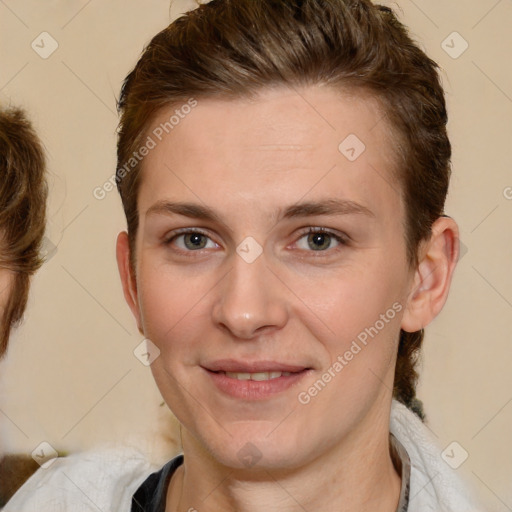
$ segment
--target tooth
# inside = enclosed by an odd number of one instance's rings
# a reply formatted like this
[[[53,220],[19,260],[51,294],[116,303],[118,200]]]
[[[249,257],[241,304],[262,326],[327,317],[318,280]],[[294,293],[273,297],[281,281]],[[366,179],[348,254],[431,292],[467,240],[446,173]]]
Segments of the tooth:
[[[242,373],[230,372],[226,372],[226,376],[231,377],[229,378],[234,378],[238,380],[250,380],[251,376],[251,374],[249,373]]]
[[[288,376],[292,375],[292,372],[271,371],[269,372],[257,372],[253,373],[235,372],[224,372],[227,377],[239,380],[245,380],[264,381],[273,379],[278,378],[282,376]]]
[[[269,378],[269,372],[261,372],[259,373],[254,373],[250,374],[251,380],[257,381],[261,381],[268,380]]]

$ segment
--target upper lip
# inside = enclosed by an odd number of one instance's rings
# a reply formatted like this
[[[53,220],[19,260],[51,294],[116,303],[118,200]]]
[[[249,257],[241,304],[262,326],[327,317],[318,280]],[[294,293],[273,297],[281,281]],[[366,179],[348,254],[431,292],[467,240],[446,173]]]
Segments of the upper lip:
[[[254,361],[250,362],[246,361],[239,361],[232,359],[224,359],[222,360],[218,360],[202,365],[206,369],[215,372],[225,371],[223,372],[246,373],[252,373],[278,371],[285,372],[299,372],[309,368],[303,365],[294,365],[273,361],[264,360],[262,361]]]

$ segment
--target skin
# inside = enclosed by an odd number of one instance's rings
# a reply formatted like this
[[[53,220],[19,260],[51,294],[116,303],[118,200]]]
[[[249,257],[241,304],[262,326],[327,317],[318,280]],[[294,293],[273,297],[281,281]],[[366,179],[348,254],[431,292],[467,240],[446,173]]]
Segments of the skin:
[[[0,268],[0,321],[3,325],[4,319],[5,309],[7,305],[11,295],[14,286],[15,278],[15,273],[8,269]],[[0,358],[5,354],[0,351]]]
[[[375,99],[312,86],[295,91],[284,87],[264,91],[254,100],[199,99],[198,105],[145,159],[138,200],[140,223],[136,239],[136,268],[130,271],[127,233],[118,235],[117,256],[124,292],[140,331],[161,350],[151,369],[162,396],[181,423],[185,461],[173,477],[168,490],[166,510],[231,511],[290,511],[295,510],[396,511],[401,480],[391,461],[389,447],[389,422],[399,330],[417,331],[437,316],[446,299],[458,253],[458,227],[452,219],[442,217],[434,224],[432,238],[420,246],[418,269],[408,267],[403,226],[405,215],[399,184],[393,177],[393,139]],[[230,398],[217,389],[203,365],[225,357],[244,361],[273,360],[311,368],[297,385],[265,400]],[[306,406],[297,401],[298,394],[312,386],[365,328],[371,326],[397,302],[402,308],[369,342]],[[283,218],[282,213],[292,203],[347,199],[372,212]],[[220,221],[190,218],[153,207],[166,201],[190,202],[214,209]],[[337,148],[350,133],[363,141],[367,149],[352,163]],[[235,250],[250,235],[264,251],[250,264]],[[249,442],[262,457],[247,469],[237,454]],[[346,239],[346,245],[327,235],[319,239],[306,234],[308,227],[323,228]],[[207,237],[180,236],[173,238],[179,228],[200,229]],[[169,118],[173,107],[156,119],[154,126]],[[199,250],[190,242],[199,240]]]
[[[4,311],[10,297],[14,283],[15,274],[11,270],[0,268],[0,312],[2,315]]]

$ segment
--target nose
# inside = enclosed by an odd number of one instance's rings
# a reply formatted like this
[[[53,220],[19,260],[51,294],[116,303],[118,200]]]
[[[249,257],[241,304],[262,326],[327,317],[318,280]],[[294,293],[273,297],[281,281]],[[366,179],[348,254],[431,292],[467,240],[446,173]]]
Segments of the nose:
[[[286,297],[286,288],[267,265],[264,254],[260,255],[254,262],[249,263],[235,253],[233,265],[231,269],[216,289],[216,297],[212,313],[214,323],[224,329],[228,330],[232,336],[238,339],[250,340],[262,334],[281,329],[287,323],[289,312]]]

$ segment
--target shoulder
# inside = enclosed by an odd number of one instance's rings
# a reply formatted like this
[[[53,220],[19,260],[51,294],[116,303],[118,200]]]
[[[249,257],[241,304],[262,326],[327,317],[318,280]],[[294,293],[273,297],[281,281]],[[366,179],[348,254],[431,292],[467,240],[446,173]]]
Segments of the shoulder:
[[[158,468],[149,462],[142,453],[131,447],[117,447],[75,454],[55,460],[47,469],[40,468],[18,491],[4,508],[4,512],[55,512],[71,510],[78,512],[105,510],[111,511],[120,510],[130,510],[132,496],[143,480]]]
[[[475,512],[483,510],[467,484],[443,458],[443,450],[447,447],[440,447],[437,441],[426,424],[421,421],[418,416],[398,401],[393,400],[392,404],[390,422],[390,430],[405,448],[411,461],[410,502],[410,512],[421,511],[466,512]]]

